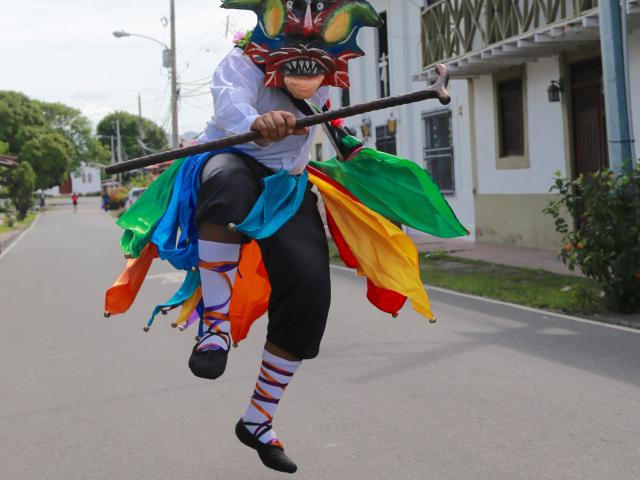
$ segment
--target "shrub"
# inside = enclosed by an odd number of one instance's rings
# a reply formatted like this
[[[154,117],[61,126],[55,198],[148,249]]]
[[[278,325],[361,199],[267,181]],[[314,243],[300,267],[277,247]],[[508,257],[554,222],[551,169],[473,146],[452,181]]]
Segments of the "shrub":
[[[554,218],[557,231],[563,235],[564,247],[559,256],[572,271],[578,266],[584,275],[597,281],[604,293],[605,308],[616,312],[631,313],[640,311],[640,166],[633,171],[616,176],[610,170],[604,170],[591,175],[573,180],[562,178],[559,173],[551,190],[559,193],[559,198],[548,205],[543,211]],[[565,219],[567,212],[572,221]]]
[[[129,184],[130,188],[145,188],[149,186],[154,180],[154,176],[147,174],[141,174],[130,178]]]
[[[125,207],[126,202],[128,197],[129,190],[125,187],[118,187],[116,188],[110,189],[108,193],[110,198],[109,210],[118,210]]]
[[[18,220],[23,220],[32,204],[33,199],[32,197],[36,182],[36,175],[30,164],[22,161],[12,174],[9,190],[10,195],[18,213]]]

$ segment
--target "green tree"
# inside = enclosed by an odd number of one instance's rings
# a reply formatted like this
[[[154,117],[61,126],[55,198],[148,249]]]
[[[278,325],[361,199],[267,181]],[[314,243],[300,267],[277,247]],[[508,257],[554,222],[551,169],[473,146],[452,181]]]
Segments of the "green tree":
[[[50,128],[60,133],[73,145],[74,151],[74,155],[71,165],[72,170],[78,168],[81,162],[92,163],[108,163],[109,157],[109,153],[98,141],[92,134],[92,125],[88,118],[84,117],[79,110],[60,103],[48,103],[40,102],[40,106],[43,112],[46,124]]]
[[[32,204],[32,197],[36,182],[36,175],[31,165],[26,162],[22,162],[14,171],[11,177],[9,188],[10,197],[18,212],[18,220],[23,220]]]
[[[123,153],[124,158],[132,158],[141,154],[148,153],[143,151],[139,143],[140,135],[140,121],[138,116],[130,114],[126,112],[116,112],[106,116],[98,123],[97,130],[101,142],[106,146],[110,145],[110,136],[116,134],[116,121],[119,120],[122,143]],[[144,142],[147,147],[153,150],[164,150],[168,148],[167,133],[160,127],[150,120],[143,118],[142,123],[145,141]]]
[[[73,159],[74,151],[73,144],[58,132],[47,132],[37,136],[27,141],[21,149],[19,156],[20,161],[30,163],[36,174],[36,189],[46,189],[61,184],[69,172]]]
[[[9,144],[9,152],[19,153],[21,145],[18,141],[19,130],[25,127],[42,126],[46,125],[45,116],[40,104],[32,100],[25,95],[18,92],[10,91],[0,91],[0,140]]]

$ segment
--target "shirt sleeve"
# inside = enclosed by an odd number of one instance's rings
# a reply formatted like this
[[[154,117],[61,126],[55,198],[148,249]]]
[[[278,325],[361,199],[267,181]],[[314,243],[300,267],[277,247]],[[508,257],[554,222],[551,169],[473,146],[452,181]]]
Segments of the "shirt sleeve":
[[[229,135],[235,135],[247,132],[259,114],[256,108],[260,84],[263,80],[261,72],[257,70],[255,66],[249,63],[239,54],[232,52],[219,65],[214,74],[211,86],[214,104],[214,121],[217,128]]]

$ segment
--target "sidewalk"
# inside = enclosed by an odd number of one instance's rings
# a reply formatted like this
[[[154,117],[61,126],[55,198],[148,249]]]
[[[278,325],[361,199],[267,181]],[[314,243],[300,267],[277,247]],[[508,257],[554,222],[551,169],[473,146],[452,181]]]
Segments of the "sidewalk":
[[[535,269],[540,269],[554,273],[575,276],[583,276],[577,271],[572,272],[559,260],[557,251],[534,248],[474,242],[456,239],[442,239],[424,236],[417,236],[412,238],[421,252],[445,252],[450,255],[473,260],[480,260],[510,266]]]

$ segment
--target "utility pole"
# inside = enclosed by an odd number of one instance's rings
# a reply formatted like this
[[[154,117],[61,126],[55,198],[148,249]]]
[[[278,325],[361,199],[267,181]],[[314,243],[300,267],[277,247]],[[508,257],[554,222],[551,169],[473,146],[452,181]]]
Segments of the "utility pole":
[[[170,16],[171,38],[171,102],[172,124],[172,139],[173,147],[178,148],[180,141],[179,137],[178,114],[178,100],[179,94],[177,82],[177,60],[176,37],[175,12],[175,0],[170,0]]]
[[[115,139],[113,135],[110,136],[111,152],[111,164],[115,164],[116,162],[116,158]]]
[[[139,136],[140,142],[145,143],[145,139],[144,124],[142,114],[141,94],[138,94],[138,106],[139,126]],[[143,147],[141,144],[140,148],[142,157],[143,155],[144,157],[145,153],[145,152]]]
[[[116,119],[116,140],[117,144],[116,153],[117,163],[121,163],[123,161],[122,154],[122,143],[121,138],[120,123],[119,119]],[[118,180],[121,184],[122,182],[122,174],[118,174]]]
[[[624,41],[621,15],[626,15],[626,9],[622,12],[618,0],[600,0],[600,30],[606,115],[609,160],[611,168],[616,174],[632,170],[635,166],[629,120],[629,110],[627,90],[625,56],[623,49]]]

